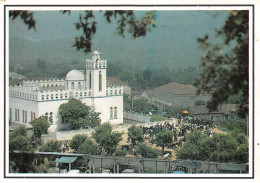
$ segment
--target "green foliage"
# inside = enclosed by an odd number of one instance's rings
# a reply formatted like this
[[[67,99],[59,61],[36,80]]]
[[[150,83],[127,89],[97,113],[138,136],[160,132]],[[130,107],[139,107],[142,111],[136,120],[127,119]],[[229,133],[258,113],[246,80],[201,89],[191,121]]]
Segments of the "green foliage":
[[[133,145],[136,145],[137,140],[138,142],[142,142],[144,141],[143,136],[143,132],[142,128],[135,126],[137,125],[132,125],[132,126],[128,128],[128,135],[131,140]]]
[[[9,18],[11,18],[13,20],[17,18],[18,17],[20,17],[28,27],[29,31],[32,28],[36,29],[35,28],[35,23],[36,23],[33,16],[33,13],[32,13],[28,11],[19,11],[15,10],[17,11],[9,11]]]
[[[96,155],[99,150],[98,146],[94,143],[93,142],[91,139],[87,139],[77,148],[79,149],[75,151],[78,153],[85,154],[93,155]]]
[[[101,147],[109,154],[113,154],[116,149],[116,148],[118,144],[121,140],[122,133],[114,132],[112,132],[112,126],[108,123],[104,123],[99,126],[95,128],[95,132],[92,135],[92,136]]]
[[[80,145],[84,143],[87,139],[87,135],[82,134],[78,134],[74,136],[73,136],[72,140],[70,142],[70,147],[76,151],[77,151]]]
[[[133,101],[133,107],[135,112],[141,112],[139,113],[143,112],[148,113],[150,110],[150,105],[147,99],[143,98],[139,99],[137,99]]]
[[[27,128],[26,130],[25,126],[21,126],[15,129],[13,130],[15,131],[10,132],[9,136],[10,140],[11,138],[15,138],[15,137],[20,135],[26,137],[27,133]]]
[[[45,152],[61,152],[61,142],[60,142],[56,140],[51,140],[47,141],[41,148],[40,151]]]
[[[162,121],[166,119],[166,118],[160,115],[152,115],[151,117],[150,115],[150,120],[151,122]]]
[[[144,143],[141,143],[137,145],[136,149],[136,153],[141,155],[142,157],[147,158],[157,158],[159,154],[159,150],[155,149],[152,148],[148,146]]]
[[[162,133],[157,134],[155,140],[155,142],[157,146],[161,146],[162,148],[162,152],[164,155],[164,148],[165,146],[169,146],[172,142],[172,139],[174,135],[173,131],[165,130],[167,131],[165,131]]]
[[[41,117],[35,119],[31,122],[32,128],[33,126],[33,131],[34,135],[36,138],[40,138],[42,134],[46,134],[48,133],[48,129],[50,125],[46,116],[39,116]]]
[[[125,150],[117,149],[116,149],[113,155],[114,156],[126,156],[127,152],[127,150],[123,149]]]
[[[80,118],[82,118],[84,119],[89,113],[90,108],[84,104],[79,100],[77,99],[72,98],[70,99],[69,99],[68,103],[62,104],[59,107],[59,115],[60,113],[62,117],[64,122],[66,123],[70,123],[72,127],[72,129],[76,129],[79,127],[79,123],[76,121]]]
[[[248,66],[249,63],[248,58],[248,18],[249,14],[247,10],[243,10],[239,11],[230,11],[230,14],[226,21],[224,26],[218,30],[218,36],[223,38],[223,44],[216,44],[210,43],[208,35],[203,38],[199,38],[198,41],[201,45],[201,47],[205,52],[201,60],[203,70],[201,75],[196,79],[195,85],[198,89],[198,93],[212,93],[212,98],[207,104],[208,109],[211,111],[215,111],[219,104],[227,102],[230,98],[230,97],[241,93],[239,113],[241,117],[245,117],[248,113],[248,85],[249,81]]]
[[[247,134],[248,126],[247,128],[248,123],[245,121],[231,121],[229,122],[216,122],[215,124],[219,129],[227,132],[231,132],[233,134],[237,134],[241,133],[245,135]]]
[[[9,149],[10,151],[15,150],[27,151],[32,149],[31,143],[29,139],[29,138],[26,137],[21,135],[19,135],[15,137],[13,135],[9,140]]]
[[[216,134],[212,137],[208,137],[203,134],[199,131],[195,131],[192,133],[187,135],[187,140],[181,149],[177,150],[177,157],[180,159],[201,160],[208,161],[214,161],[227,162],[231,161],[236,162],[248,162],[248,142],[243,134],[237,135],[237,138],[229,134],[225,135],[226,134]]]

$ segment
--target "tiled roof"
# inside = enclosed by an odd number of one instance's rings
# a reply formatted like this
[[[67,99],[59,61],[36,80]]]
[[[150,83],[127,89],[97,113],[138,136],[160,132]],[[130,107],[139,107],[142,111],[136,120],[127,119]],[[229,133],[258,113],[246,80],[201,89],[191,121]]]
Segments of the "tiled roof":
[[[143,91],[147,93],[146,94],[150,97],[152,96],[152,90],[147,90]]]
[[[235,112],[237,108],[237,104],[223,104],[218,106],[218,110],[216,111],[209,112],[209,111],[206,106],[207,105],[193,106],[191,107],[189,112],[191,115],[200,114],[210,114],[210,113],[212,114],[217,113],[230,114],[231,110],[233,112]]]
[[[194,86],[190,85],[186,85],[174,82],[170,83],[169,83],[165,85],[158,87],[154,89],[155,91],[159,91],[167,93],[173,95],[179,95],[192,94],[196,94],[196,88]]]
[[[107,77],[107,84],[118,85],[128,85],[126,83],[114,77]]]

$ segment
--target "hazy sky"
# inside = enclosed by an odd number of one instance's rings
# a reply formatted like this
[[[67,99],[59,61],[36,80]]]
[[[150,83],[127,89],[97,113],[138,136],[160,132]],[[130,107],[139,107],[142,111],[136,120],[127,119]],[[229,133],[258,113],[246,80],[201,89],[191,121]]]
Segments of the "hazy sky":
[[[216,40],[214,30],[223,26],[228,14],[226,11],[156,11],[156,19],[157,27],[155,28],[144,37],[141,37],[136,40],[126,33],[126,39],[116,34],[115,21],[111,24],[107,23],[102,12],[95,12],[96,20],[98,23],[97,32],[93,40],[93,48],[101,51],[102,57],[113,63],[119,62],[133,64],[141,68],[152,67],[168,67],[172,69],[177,69],[181,67],[196,66],[200,65],[200,58],[203,53],[199,48],[197,38],[205,36],[205,34],[209,34],[211,39]],[[48,62],[70,62],[76,60],[80,62],[84,62],[86,58],[90,58],[90,54],[86,55],[81,51],[77,51],[76,48],[72,47],[75,37],[81,35],[81,32],[77,31],[73,23],[79,20],[79,11],[72,12],[70,15],[57,12],[44,11],[40,12],[34,12],[34,16],[36,21],[36,31],[27,29],[20,19],[9,22],[10,54],[10,62],[16,62],[35,61],[39,58]],[[140,15],[145,13],[140,11],[135,14]]]

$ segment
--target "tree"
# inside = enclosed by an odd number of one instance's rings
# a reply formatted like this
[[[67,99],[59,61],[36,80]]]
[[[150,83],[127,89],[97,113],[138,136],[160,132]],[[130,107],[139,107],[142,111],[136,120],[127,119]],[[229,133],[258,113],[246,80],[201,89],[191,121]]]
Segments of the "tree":
[[[48,129],[50,125],[48,121],[48,118],[45,116],[39,116],[41,117],[35,119],[31,122],[32,128],[33,126],[33,131],[34,135],[36,138],[40,138],[42,134],[46,134],[48,133]]]
[[[56,140],[50,140],[48,141],[44,144],[40,150],[40,151],[45,152],[61,152],[61,142],[60,142]]]
[[[79,126],[77,122],[77,121],[79,118],[83,118],[84,119],[89,113],[90,107],[89,107],[84,104],[79,100],[74,98],[70,98],[68,102],[59,106],[59,113],[62,117],[64,122],[66,123],[70,123],[72,127],[72,129],[77,129]]]
[[[132,125],[132,126],[128,128],[128,135],[132,142],[132,145],[136,145],[137,140],[138,142],[142,142],[144,141],[143,136],[143,132],[142,128],[135,126],[137,125]]]
[[[29,139],[29,138],[26,137],[22,135],[19,135],[15,137],[12,136],[9,140],[9,151],[11,151],[16,150],[27,151],[32,149],[31,143]]]
[[[150,105],[147,99],[143,98],[139,99],[134,100],[133,104],[134,110],[134,111],[139,112],[143,112],[148,113],[150,110]]]
[[[76,151],[77,151],[81,144],[83,144],[87,139],[87,135],[82,134],[78,134],[78,135],[73,136],[72,140],[70,142],[70,147]]]
[[[98,146],[90,139],[87,139],[83,142],[85,143],[82,143],[76,151],[77,153],[86,154],[92,155],[96,155],[99,150]]]
[[[117,22],[117,29],[116,27],[117,33],[124,38],[126,29],[128,28],[128,32],[132,35],[132,37],[136,39],[139,37],[145,36],[147,32],[151,32],[153,27],[157,26],[155,21],[156,11],[149,11],[143,16],[139,19],[136,18],[134,11],[130,10],[126,11],[114,10],[116,11],[104,11],[104,16],[109,24],[113,17]],[[80,13],[79,21],[75,23],[76,30],[82,30],[82,36],[75,36],[75,42],[74,47],[87,53],[91,52],[92,44],[92,38],[95,34],[97,29],[96,24],[99,23],[95,21],[95,16],[92,10],[87,10]],[[23,11],[9,11],[9,17],[13,20],[19,17],[23,20],[26,25],[28,25],[28,29],[35,28],[36,21],[34,19],[33,12]],[[70,14],[70,11],[61,11],[63,14],[68,13]]]
[[[248,113],[248,91],[249,75],[248,70],[249,60],[248,54],[249,50],[248,48],[249,44],[248,31],[249,11],[245,10],[239,11],[230,11],[224,26],[217,31],[217,36],[223,38],[223,43],[210,43],[208,34],[203,38],[198,38],[198,42],[201,44],[201,48],[206,52],[201,59],[202,65],[202,73],[197,79],[195,83],[199,93],[208,93],[212,94],[211,100],[207,102],[207,106],[210,111],[213,111],[217,109],[218,105],[227,101],[234,95],[241,93],[241,97],[239,111],[239,116],[245,117]]]
[[[112,132],[112,125],[111,127],[110,123],[104,123],[99,126],[95,128],[95,132],[92,135],[92,136],[101,147],[105,150],[107,154],[113,154],[114,150],[115,151],[118,144],[121,140],[122,133],[114,132]]]
[[[141,143],[140,145],[139,143],[136,149],[136,153],[141,155],[142,157],[149,158],[157,158],[159,154],[159,151],[156,149],[154,149],[148,146],[144,143]]]
[[[25,126],[21,126],[15,129],[13,130],[15,131],[10,132],[9,136],[10,140],[12,138],[14,138],[20,135],[23,136],[25,136],[26,138],[27,134],[27,128],[26,130]]]
[[[165,130],[167,131],[165,131],[162,133],[157,134],[155,140],[155,142],[157,146],[161,146],[162,148],[162,152],[164,155],[164,147],[169,145],[174,141],[172,140],[174,135],[173,131]]]

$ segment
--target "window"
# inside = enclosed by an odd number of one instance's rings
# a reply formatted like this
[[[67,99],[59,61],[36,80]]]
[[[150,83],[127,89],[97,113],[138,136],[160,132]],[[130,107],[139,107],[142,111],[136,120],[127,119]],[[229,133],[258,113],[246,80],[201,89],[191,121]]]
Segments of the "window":
[[[58,94],[56,94],[56,99],[58,99]]]
[[[51,94],[51,98],[53,101],[53,94]]]
[[[12,109],[10,107],[9,120],[12,121]]]
[[[71,85],[71,89],[74,89],[74,82],[72,82]]]
[[[114,119],[117,119],[117,107],[115,107],[114,110]]]
[[[92,86],[91,82],[91,78],[92,80],[91,76],[91,72],[89,72],[89,89],[91,89],[91,84]]]
[[[100,70],[99,73],[99,91],[102,91],[102,74]]]
[[[81,84],[82,83],[78,82],[78,89],[81,89]]]
[[[110,119],[113,119],[113,108],[111,106],[110,111]]]
[[[49,120],[50,124],[53,124],[53,114],[54,113],[50,112]]]
[[[15,120],[18,121],[19,121],[19,109],[15,109]]]
[[[87,96],[87,92],[84,92],[84,96]]]
[[[115,90],[115,95],[117,95],[117,90]]]
[[[60,96],[61,100],[63,98],[63,94],[61,92]]]
[[[120,88],[119,93],[120,94],[122,94],[122,90]]]
[[[27,121],[27,111],[23,111],[25,110],[21,111],[23,112],[23,122],[26,123]]]
[[[49,99],[49,95],[46,95],[46,100],[48,100]]]

